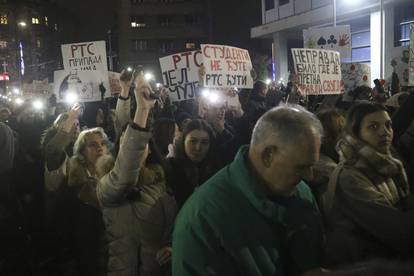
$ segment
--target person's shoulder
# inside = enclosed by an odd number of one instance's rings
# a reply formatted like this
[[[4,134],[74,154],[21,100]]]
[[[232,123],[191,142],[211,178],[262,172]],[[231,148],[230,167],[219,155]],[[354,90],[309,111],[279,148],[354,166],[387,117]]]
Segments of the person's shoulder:
[[[367,176],[364,172],[356,168],[351,165],[346,164],[337,169],[341,170],[338,173],[338,180],[339,180],[338,184],[344,186],[348,186],[354,185],[352,186],[368,183],[366,182],[371,182]]]
[[[209,216],[219,216],[223,210],[230,202],[231,194],[231,190],[229,187],[228,179],[226,175],[225,167],[212,177],[195,191],[186,202],[182,208],[181,213],[186,214],[185,216],[192,219],[196,219],[201,216],[209,214]],[[224,200],[227,198],[229,200]]]

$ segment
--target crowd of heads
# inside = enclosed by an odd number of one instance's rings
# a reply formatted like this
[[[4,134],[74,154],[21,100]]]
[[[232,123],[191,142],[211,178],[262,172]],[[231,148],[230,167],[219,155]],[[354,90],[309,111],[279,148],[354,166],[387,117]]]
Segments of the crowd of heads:
[[[136,185],[126,192],[125,199],[136,203],[161,191],[145,191],[139,181],[156,183],[165,178],[162,194],[171,195],[179,210],[194,192],[222,168],[230,164],[243,144],[249,143],[248,158],[250,167],[258,178],[266,195],[290,197],[296,193],[298,184],[303,181],[310,185],[319,205],[326,190],[315,184],[315,179],[320,179],[326,189],[332,169],[325,178],[318,178],[323,172],[313,170],[325,156],[332,161],[333,167],[347,159],[347,152],[340,150],[342,144],[353,139],[362,147],[352,149],[359,152],[364,145],[380,154],[390,156],[406,145],[401,145],[394,135],[393,118],[400,111],[393,106],[392,113],[382,100],[375,102],[377,98],[369,87],[359,87],[350,93],[353,101],[344,103],[339,95],[328,108],[323,103],[326,97],[302,97],[291,82],[286,85],[269,85],[259,80],[254,83],[253,89],[244,89],[237,91],[240,107],[231,108],[223,102],[203,102],[200,88],[196,99],[185,102],[172,103],[165,97],[158,100],[149,115],[147,127],[152,136],[140,157],[141,174]],[[68,141],[63,150],[65,157],[74,161],[64,178],[71,189],[71,200],[78,200],[87,205],[95,199],[91,199],[102,178],[114,171],[122,147],[131,137],[127,136],[127,122],[133,120],[139,107],[129,101],[134,98],[129,92],[116,101],[104,100],[98,104],[74,107],[49,101],[49,106],[41,112],[34,110],[27,104],[17,108],[3,104],[0,110],[1,151],[0,174],[15,168],[28,167],[43,177],[45,164],[49,166],[50,145],[60,144],[53,139],[66,132]],[[37,187],[23,188],[24,196],[17,191],[13,195],[19,202],[28,192],[37,195],[44,193],[45,183],[36,183]],[[398,99],[398,106],[412,105],[412,94],[408,93]],[[72,234],[57,238],[63,247],[71,248]],[[155,252],[163,264],[169,261],[167,251]],[[122,121],[117,104],[126,105],[126,121]],[[51,231],[50,228],[31,225],[28,231],[36,230]],[[102,209],[97,206],[95,216],[102,222]],[[42,195],[31,204],[42,204]],[[410,156],[403,161],[404,166],[411,164]],[[40,210],[36,215],[43,220],[45,215]],[[20,211],[24,212],[33,205],[28,204]],[[33,127],[42,128],[37,132],[32,132]],[[79,215],[79,210],[72,213],[72,217]],[[63,162],[61,157],[56,163],[60,166]],[[411,122],[403,130],[398,129],[399,133],[404,132]],[[343,273],[338,275],[360,275]],[[152,89],[143,85],[142,89]],[[402,152],[402,156],[407,156],[406,152]],[[25,144],[29,140],[34,142]]]

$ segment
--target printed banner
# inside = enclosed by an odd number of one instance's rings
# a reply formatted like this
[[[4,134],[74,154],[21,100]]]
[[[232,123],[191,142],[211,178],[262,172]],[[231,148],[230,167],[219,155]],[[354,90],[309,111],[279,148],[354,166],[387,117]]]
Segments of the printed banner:
[[[298,88],[302,95],[340,94],[343,89],[343,84],[341,72],[341,65],[339,52],[327,50],[296,48],[291,49],[293,58],[295,71],[297,76]]]
[[[364,86],[371,87],[371,69],[368,64],[354,63],[341,63],[341,71],[344,84],[344,89],[346,92],[351,91],[360,86]]]
[[[174,54],[169,56],[163,57],[159,59],[164,85],[169,93],[170,101],[176,102],[195,98],[196,89],[199,83],[199,69],[202,64],[202,55],[200,50]]]
[[[66,76],[71,83],[70,86],[74,86],[76,82],[76,90],[82,100],[86,102],[97,101],[101,100],[101,95],[98,87],[102,83],[106,90],[105,97],[110,97],[111,95],[108,71],[105,41],[94,41],[92,42],[86,42],[67,44],[61,45],[62,51],[63,63]]]
[[[109,77],[109,82],[111,94],[114,95],[119,94],[121,91],[120,80],[119,82],[120,77],[120,73],[114,72],[109,71],[108,73]]]
[[[410,33],[410,52],[409,69],[409,84],[410,86],[414,86],[414,23],[410,25],[411,32]]]
[[[253,88],[253,79],[251,76],[252,64],[249,53],[247,50],[229,46],[206,44],[202,44],[201,49],[203,56],[203,60],[205,69],[205,73],[203,81],[205,87],[217,88],[222,87]]]
[[[323,49],[337,51],[340,53],[341,58],[351,58],[352,49],[351,48],[351,33],[349,25],[342,25],[344,26],[331,27],[314,29],[312,28],[303,30],[304,44],[304,48]]]
[[[79,102],[89,102],[100,101],[102,96],[99,87],[100,83],[96,82],[96,80],[94,72],[89,72],[85,71],[78,75],[76,71],[59,70],[54,72],[54,93],[56,96],[58,102],[66,101],[66,94],[71,93],[76,94]],[[109,97],[111,94],[109,87],[109,83],[106,79],[106,85],[104,84],[106,90],[105,97]]]

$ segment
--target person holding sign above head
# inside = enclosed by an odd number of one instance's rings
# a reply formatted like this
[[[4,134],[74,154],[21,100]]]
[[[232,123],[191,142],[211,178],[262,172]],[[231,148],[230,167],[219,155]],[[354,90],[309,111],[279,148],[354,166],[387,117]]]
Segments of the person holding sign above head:
[[[318,119],[312,114],[299,106],[282,106],[270,110],[260,118],[254,129],[250,146],[245,146],[240,149],[234,161],[211,178],[190,197],[184,205],[177,218],[173,236],[173,276],[200,275],[300,275],[306,272],[321,271],[318,267],[322,248],[322,230],[319,211],[309,188],[301,179],[312,179],[312,166],[318,161],[322,132],[322,127]]]

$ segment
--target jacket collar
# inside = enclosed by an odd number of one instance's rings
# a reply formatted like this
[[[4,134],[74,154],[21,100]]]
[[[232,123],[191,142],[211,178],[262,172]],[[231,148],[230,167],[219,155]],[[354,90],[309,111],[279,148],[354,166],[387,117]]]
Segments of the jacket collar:
[[[252,170],[247,166],[249,145],[245,145],[240,148],[233,162],[229,166],[229,175],[230,181],[228,182],[242,193],[257,211],[269,219],[281,222],[285,212],[285,208],[270,200],[259,188],[258,182],[259,180]]]

